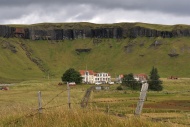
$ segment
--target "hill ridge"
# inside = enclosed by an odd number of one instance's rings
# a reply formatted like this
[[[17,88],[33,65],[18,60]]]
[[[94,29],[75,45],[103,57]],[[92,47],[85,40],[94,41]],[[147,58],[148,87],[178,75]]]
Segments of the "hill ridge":
[[[41,24],[25,25],[10,25],[8,26],[4,25],[0,25],[0,36],[3,37],[14,37],[27,39],[36,40],[70,40],[84,38],[135,38],[140,36],[141,37],[159,37],[168,38],[175,37],[190,36],[190,26],[188,25],[160,25],[156,24],[136,23],[124,23],[108,24],[104,24],[82,23],[39,23]]]

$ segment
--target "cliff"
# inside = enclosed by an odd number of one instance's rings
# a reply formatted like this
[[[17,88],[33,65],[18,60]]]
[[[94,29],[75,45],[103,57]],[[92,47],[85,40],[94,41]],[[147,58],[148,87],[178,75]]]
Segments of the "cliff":
[[[153,24],[133,23],[129,23],[107,24],[103,24],[81,23],[73,23],[55,24],[45,23],[43,24],[37,24],[25,26],[10,26],[0,25],[0,37],[18,37],[26,39],[39,40],[72,40],[80,38],[121,38],[119,39],[126,38],[147,37],[159,37],[166,38],[177,37],[190,36],[190,26],[186,25],[182,25],[166,26]]]

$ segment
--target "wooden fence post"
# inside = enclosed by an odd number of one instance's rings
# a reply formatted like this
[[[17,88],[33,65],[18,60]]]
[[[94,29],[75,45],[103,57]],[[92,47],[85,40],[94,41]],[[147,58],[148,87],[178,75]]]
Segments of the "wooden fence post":
[[[110,108],[108,103],[107,108],[107,112],[109,117],[110,112]]]
[[[148,89],[148,83],[143,83],[140,94],[139,101],[137,104],[136,110],[135,111],[135,115],[139,115],[138,116],[141,114],[144,102],[146,98],[146,94]]]
[[[68,96],[68,104],[69,108],[71,108],[70,97],[70,87],[68,82],[67,83]]]
[[[39,109],[38,107],[39,113],[42,113],[42,102],[41,95],[41,91],[39,91],[38,94],[38,103]]]

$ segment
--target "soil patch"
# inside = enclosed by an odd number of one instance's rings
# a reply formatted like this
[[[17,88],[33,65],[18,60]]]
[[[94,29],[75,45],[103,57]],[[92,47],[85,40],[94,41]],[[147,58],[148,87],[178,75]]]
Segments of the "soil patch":
[[[164,101],[151,103],[147,104],[145,103],[143,107],[146,108],[162,109],[171,109],[186,110],[190,110],[190,100],[167,100],[169,101]]]

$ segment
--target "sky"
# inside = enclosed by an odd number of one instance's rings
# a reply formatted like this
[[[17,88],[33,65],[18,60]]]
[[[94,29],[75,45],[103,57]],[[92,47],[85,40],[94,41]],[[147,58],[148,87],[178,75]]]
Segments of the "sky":
[[[0,0],[0,24],[31,24],[49,22],[53,23],[72,22],[88,22],[101,24],[102,23],[109,23],[130,22],[141,22],[155,24],[164,24],[168,25],[181,24],[186,24],[190,25],[190,0]]]

